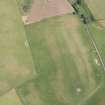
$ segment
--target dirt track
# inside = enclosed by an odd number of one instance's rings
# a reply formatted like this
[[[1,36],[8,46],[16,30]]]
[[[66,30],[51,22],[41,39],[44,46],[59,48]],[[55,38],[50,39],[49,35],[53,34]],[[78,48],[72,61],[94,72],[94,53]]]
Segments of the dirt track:
[[[39,21],[49,17],[62,15],[68,13],[72,13],[73,11],[73,9],[71,5],[65,0],[34,0],[33,3],[32,8],[31,8],[29,13],[27,15],[27,19],[26,24],[27,24]]]

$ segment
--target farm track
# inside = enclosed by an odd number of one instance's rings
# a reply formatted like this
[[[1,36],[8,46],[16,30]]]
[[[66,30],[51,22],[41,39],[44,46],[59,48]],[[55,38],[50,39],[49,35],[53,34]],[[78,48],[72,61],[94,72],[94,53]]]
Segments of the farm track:
[[[35,72],[36,68],[34,64],[33,57],[33,56],[29,42],[26,34],[27,34],[26,31],[25,32],[24,36],[26,39],[27,44],[28,42],[28,47],[30,51],[31,59],[32,57],[32,62],[34,66],[34,68],[33,73],[35,77],[37,74],[36,70]],[[17,0],[16,1],[16,5],[17,3],[18,10],[20,10],[18,4]],[[24,29],[25,30],[25,27],[23,23]],[[21,13],[20,14],[21,16]]]
[[[103,83],[99,83],[101,84],[89,94],[86,98],[81,101],[78,105],[82,105],[92,97],[101,87],[102,89]]]

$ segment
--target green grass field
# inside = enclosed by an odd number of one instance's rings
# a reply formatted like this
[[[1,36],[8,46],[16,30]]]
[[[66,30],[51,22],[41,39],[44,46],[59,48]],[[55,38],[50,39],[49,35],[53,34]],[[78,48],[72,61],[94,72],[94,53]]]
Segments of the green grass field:
[[[38,76],[37,78],[30,81],[29,81],[18,88],[18,92],[24,102],[30,105],[36,105],[34,104],[41,105],[75,105],[83,102],[88,99],[88,97],[94,94],[97,90],[103,86],[103,82],[102,80],[104,75],[101,66],[100,66],[94,61],[97,60],[98,62],[98,59],[92,48],[89,43],[86,36],[85,35],[86,33],[83,26],[75,16],[69,15],[65,15],[61,17],[57,17],[42,21],[38,23],[29,25],[25,27],[27,35],[28,40],[31,48],[32,53]]]
[[[98,47],[103,58],[104,61],[105,59],[105,28],[100,25],[96,23],[92,23],[91,25],[90,23],[90,29],[92,33]]]
[[[84,0],[88,6],[88,8],[89,8],[96,19],[105,19],[105,11],[104,13],[105,7],[105,0],[100,0],[102,1],[98,0]]]
[[[22,83],[28,79],[33,75],[34,67],[30,50],[25,34],[23,23],[22,23],[20,14],[18,8],[18,7],[15,0],[0,0],[0,35],[0,95],[4,92],[8,90],[13,87],[15,87]]]
[[[92,34],[95,41],[100,52],[101,56],[103,60],[104,63],[105,61],[105,28],[100,25],[101,24],[95,23],[91,23],[90,25],[89,23],[89,28]],[[101,88],[96,91],[95,94],[90,95],[86,101],[81,104],[82,105],[105,105],[105,98],[104,100],[105,96],[105,76],[102,81],[104,82],[104,83]],[[105,71],[103,74],[105,75]]]
[[[82,23],[76,15],[68,14],[47,19],[39,22],[24,26],[21,17],[18,6],[19,3],[19,7],[23,1],[21,0],[0,0],[0,25],[1,23],[0,30],[0,105],[105,105],[105,75],[101,64],[97,55],[96,51],[92,45],[90,40],[88,38],[86,30],[86,25],[82,24]],[[105,28],[97,23],[93,22],[88,24],[89,28],[92,33],[100,52],[104,62],[105,62]],[[89,7],[93,14],[97,19],[102,19],[105,15],[102,11],[102,14],[98,15],[98,13],[104,6],[101,7],[100,10],[94,6],[89,2],[93,3],[93,1],[87,2],[94,7]],[[26,3],[30,5],[31,1],[27,0]],[[99,1],[97,0],[94,5],[97,5]]]
[[[103,85],[95,94],[90,97],[89,98],[84,104],[81,105],[105,105],[105,85]]]

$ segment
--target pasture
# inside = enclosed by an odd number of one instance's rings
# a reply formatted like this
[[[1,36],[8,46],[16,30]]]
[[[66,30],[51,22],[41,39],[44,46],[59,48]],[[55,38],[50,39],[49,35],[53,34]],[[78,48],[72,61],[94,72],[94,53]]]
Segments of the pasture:
[[[15,90],[14,89],[8,92],[4,95],[0,97],[0,105],[22,105],[22,104],[18,96],[17,95]]]
[[[104,63],[105,61],[105,28],[103,26],[99,24],[101,22],[97,23],[93,23],[89,24],[89,28],[93,36],[93,40],[94,39],[99,50],[102,58]],[[80,104],[81,105],[104,105],[105,103],[105,98],[104,100],[105,94],[105,78],[104,76],[102,80],[103,82],[103,83],[101,87],[99,87],[99,89],[93,94],[88,97],[85,101]],[[105,70],[103,73],[103,77],[105,74]],[[95,50],[93,48],[93,50],[95,54]]]
[[[105,19],[105,11],[104,13],[105,7],[105,0],[84,0],[86,3],[88,7],[91,11],[91,12],[95,18],[96,20],[100,20]]]
[[[31,105],[104,105],[105,103],[104,96],[105,98],[105,75],[98,57],[96,51],[92,45],[90,40],[88,39],[85,25],[81,23],[77,16],[70,14],[74,11],[70,5],[66,1],[62,0],[46,0],[48,1],[42,0],[34,0],[32,7],[25,15],[29,16],[28,17],[28,22],[33,24],[26,25],[24,26],[21,19],[21,15],[18,8],[17,3],[20,5],[22,1],[17,0],[17,2],[14,0],[0,0],[0,25],[1,23],[0,32],[0,92],[0,105],[24,105],[22,104]],[[97,23],[89,23],[89,28],[92,33],[93,37],[100,52],[102,57],[103,61],[105,61],[105,28]],[[103,19],[104,15],[100,14],[102,15],[98,15],[97,12],[100,11],[103,6],[98,10],[94,9],[97,6],[89,7],[96,19]],[[90,4],[94,1],[88,1],[89,5],[98,5],[98,0],[96,4]],[[24,0],[26,4],[31,4],[32,2],[28,0]]]
[[[24,27],[22,23],[20,14],[18,8],[18,7],[15,0],[0,0],[0,35],[0,95],[6,91],[12,88],[13,87],[15,87],[32,77],[35,72],[32,71],[35,71],[34,68],[33,62],[30,50],[25,33]]]
[[[90,27],[90,29],[96,42],[97,46],[99,49],[103,58],[104,61],[105,57],[105,28],[101,25],[98,23],[93,23],[89,25]]]
[[[98,24],[102,25],[100,26],[104,28],[105,28],[105,20],[102,20],[98,21]]]
[[[28,40],[30,45],[33,57],[34,63],[36,67],[37,72],[38,76],[37,78],[29,81],[18,88],[18,94],[20,94],[22,100],[30,105],[35,105],[33,104],[42,105],[76,105],[81,104],[84,102],[95,93],[99,89],[100,89],[104,82],[102,80],[104,75],[98,59],[91,45],[88,41],[86,36],[84,35],[86,34],[84,26],[79,22],[78,18],[72,15],[68,14],[61,17],[56,17],[45,20],[42,21],[34,24],[32,24],[25,26],[26,31]]]

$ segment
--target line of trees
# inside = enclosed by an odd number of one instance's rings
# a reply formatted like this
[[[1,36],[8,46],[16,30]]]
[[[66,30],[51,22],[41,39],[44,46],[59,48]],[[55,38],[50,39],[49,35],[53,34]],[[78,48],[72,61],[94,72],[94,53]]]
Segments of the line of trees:
[[[80,5],[81,4],[81,0],[71,0],[73,5],[79,4]]]

